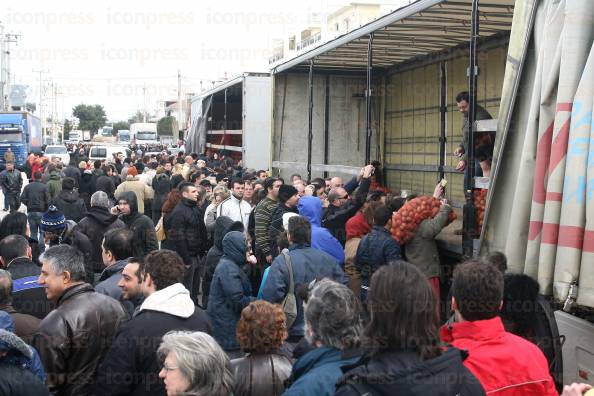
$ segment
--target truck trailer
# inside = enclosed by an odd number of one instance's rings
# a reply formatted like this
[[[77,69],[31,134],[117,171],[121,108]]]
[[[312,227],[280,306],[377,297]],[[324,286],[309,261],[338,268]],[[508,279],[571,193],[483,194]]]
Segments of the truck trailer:
[[[273,122],[271,154],[274,174],[286,176],[299,170],[305,178],[339,174],[352,176],[369,160],[380,160],[384,182],[392,191],[431,194],[436,183],[444,177],[449,181],[446,194],[462,221],[451,224],[437,238],[445,262],[455,262],[474,255],[502,250],[507,255],[510,272],[527,274],[539,282],[541,296],[537,323],[533,324],[538,344],[547,357],[556,383],[594,382],[594,218],[592,171],[594,51],[594,6],[591,1],[514,0],[419,0],[275,66],[271,72],[273,81]],[[496,119],[494,151],[490,178],[473,178],[455,170],[458,158],[452,154],[462,140],[463,115],[458,112],[455,99],[460,91],[471,91],[471,101],[482,106]],[[469,197],[477,187],[489,191],[480,236],[456,235],[453,230],[474,222],[475,210]],[[445,267],[443,281],[449,277]]]
[[[271,104],[271,79],[268,73],[244,73],[194,97],[191,105],[192,121],[186,137],[186,147],[188,152],[204,153],[206,152],[224,154],[243,161],[244,166],[255,169],[266,169],[270,168],[271,126],[272,109]]]

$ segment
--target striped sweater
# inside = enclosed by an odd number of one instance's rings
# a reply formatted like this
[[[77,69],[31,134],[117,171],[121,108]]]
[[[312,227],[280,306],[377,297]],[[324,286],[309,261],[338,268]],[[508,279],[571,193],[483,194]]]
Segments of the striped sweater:
[[[257,251],[261,252],[265,255],[271,254],[271,241],[269,231],[273,213],[278,205],[277,201],[273,200],[266,196],[256,207],[254,210],[256,247]]]

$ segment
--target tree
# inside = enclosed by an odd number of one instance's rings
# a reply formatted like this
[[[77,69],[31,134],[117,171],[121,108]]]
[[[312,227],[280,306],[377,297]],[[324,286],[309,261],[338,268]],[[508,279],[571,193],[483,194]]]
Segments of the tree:
[[[68,140],[69,138],[69,133],[72,129],[72,125],[70,121],[71,120],[66,119],[64,122],[63,131],[64,129],[64,140]]]
[[[178,127],[176,117],[168,116],[162,118],[158,121],[157,128],[157,134],[160,136],[172,136],[175,134],[173,133]]]
[[[145,117],[143,112],[139,110],[137,110],[135,114],[130,118],[129,117],[128,121],[130,124],[135,123],[139,123],[144,122]]]
[[[102,106],[98,105],[90,105],[80,104],[73,109],[73,115],[79,119],[79,129],[84,130],[90,130],[94,135],[98,129],[104,126],[107,120],[105,112]]]
[[[116,135],[118,131],[123,130],[129,130],[130,126],[130,125],[128,122],[124,121],[120,121],[113,124],[113,128],[114,136]]]

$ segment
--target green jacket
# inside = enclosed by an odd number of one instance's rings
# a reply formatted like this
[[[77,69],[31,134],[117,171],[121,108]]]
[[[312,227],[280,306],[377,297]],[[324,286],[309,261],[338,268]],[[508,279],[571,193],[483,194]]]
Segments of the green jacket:
[[[62,180],[60,176],[57,171],[52,171],[50,174],[49,180],[47,182],[48,190],[50,195],[50,199],[54,199],[59,193],[62,189]]]

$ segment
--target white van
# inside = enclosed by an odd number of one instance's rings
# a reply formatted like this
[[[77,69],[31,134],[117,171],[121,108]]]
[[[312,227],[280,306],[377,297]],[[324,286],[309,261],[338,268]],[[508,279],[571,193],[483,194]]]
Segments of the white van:
[[[93,161],[98,160],[102,161],[106,159],[108,163],[114,163],[114,154],[121,153],[126,157],[127,152],[126,148],[119,146],[91,146],[89,154],[89,159]]]

